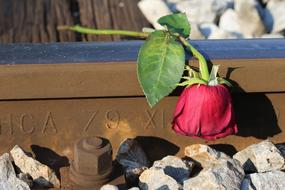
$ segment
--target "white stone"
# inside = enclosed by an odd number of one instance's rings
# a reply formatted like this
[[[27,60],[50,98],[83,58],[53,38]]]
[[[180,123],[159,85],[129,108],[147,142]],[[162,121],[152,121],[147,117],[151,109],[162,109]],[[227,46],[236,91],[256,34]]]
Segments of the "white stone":
[[[213,32],[209,37],[208,39],[236,39],[243,38],[243,35],[242,34],[227,32],[223,30],[219,30],[221,29],[214,31]]]
[[[176,9],[181,12],[185,12],[186,13],[188,18],[191,23],[199,23],[197,24],[204,23],[212,23],[216,21],[218,17],[223,11],[232,6],[233,2],[232,0],[183,0],[185,1],[180,1],[176,3]]]
[[[162,29],[163,27],[157,23],[157,21],[160,17],[171,14],[172,13],[170,9],[168,7],[166,3],[162,0],[141,0],[138,4],[138,6],[141,11],[149,22],[157,29]]]
[[[225,31],[221,29],[216,25],[211,23],[205,23],[200,25],[200,30],[203,35],[208,39],[235,39],[240,37],[238,36],[233,33]]]
[[[245,149],[240,151],[233,156],[234,159],[239,160],[241,164],[242,164],[245,171],[252,172],[264,172],[276,170],[280,170],[285,169],[285,160],[283,156],[273,143],[267,140],[265,141],[259,142],[261,143],[251,145]]]
[[[230,157],[222,152],[217,151],[206,145],[200,144],[192,144],[194,145],[187,146],[184,151],[185,156],[186,156],[192,159],[199,164],[200,164],[202,168],[211,168],[216,166],[223,162],[227,162],[228,160],[232,160]]]
[[[141,190],[137,187],[133,187],[129,189],[127,190]]]
[[[264,34],[260,37],[263,38],[284,38],[284,36],[280,34],[276,33],[274,34]]]
[[[269,1],[266,7],[264,17],[264,22],[268,32],[273,33],[277,33],[282,31],[285,30],[285,13],[284,15],[285,9],[285,1],[283,0],[272,0],[270,1]]]
[[[30,190],[29,185],[24,182],[16,177],[16,175],[8,153],[4,153],[0,158],[0,189],[3,190]]]
[[[139,186],[141,190],[158,190],[156,189],[163,190],[178,190],[180,189],[180,185],[176,182],[176,180],[169,176],[165,174],[163,170],[152,167],[152,168],[146,170],[140,175],[139,180]]]
[[[56,175],[54,171],[47,166],[41,163],[33,158],[29,156],[17,145],[10,151],[10,153],[14,161],[16,166],[24,173],[28,173],[33,179],[35,183],[39,185],[48,187],[52,186],[58,188],[60,187],[60,182]]]
[[[154,162],[153,167],[157,168],[158,169],[162,169],[166,175],[167,175],[175,179],[178,183],[183,184],[183,180],[184,181],[189,178],[189,177],[194,165],[194,163],[189,165],[188,163],[188,165],[181,159],[175,156],[167,156],[160,160]]]
[[[241,28],[239,23],[237,14],[236,13],[233,9],[229,9],[225,11],[220,18],[219,23],[219,28],[225,31],[230,32],[242,37],[243,36]]]
[[[196,176],[185,181],[184,182],[183,189],[186,190],[220,190],[239,190],[243,179],[244,177],[244,172],[240,164],[237,160],[236,160],[231,159],[224,162],[220,162],[215,166],[205,169],[204,169]]]
[[[205,39],[205,37],[201,32],[197,24],[195,23],[191,23],[191,26],[190,39]]]
[[[102,190],[118,190],[120,189],[116,186],[108,184],[107,184],[103,186],[99,189]]]
[[[285,173],[281,171],[270,171],[272,172],[260,173],[255,173],[247,175],[242,184],[241,189],[242,190],[284,190],[285,188]]]
[[[181,12],[185,12],[187,16],[190,23],[198,23],[198,24],[206,22],[209,23],[211,23],[215,21],[217,16],[216,12],[212,10],[212,7],[211,0],[210,1],[206,0],[187,0],[177,3],[176,6],[177,10]]]
[[[205,39],[205,37],[201,32],[197,24],[195,23],[191,23],[191,28],[190,37],[189,35],[190,39],[194,40],[192,39],[197,40],[201,40]]]
[[[240,38],[246,38],[259,37],[266,32],[265,27],[262,20],[260,15],[259,14],[262,10],[262,9],[258,3],[254,0],[236,0],[235,3],[235,10],[231,9],[226,10],[222,16],[220,18],[219,23],[219,27],[224,30],[231,33]]]
[[[182,1],[185,1],[183,0],[166,0],[166,2],[172,4],[176,4]]]
[[[235,0],[235,11],[237,15],[239,25],[242,32],[245,36],[248,36],[259,37],[266,32],[261,16],[263,14],[263,10],[261,6],[257,0]]]

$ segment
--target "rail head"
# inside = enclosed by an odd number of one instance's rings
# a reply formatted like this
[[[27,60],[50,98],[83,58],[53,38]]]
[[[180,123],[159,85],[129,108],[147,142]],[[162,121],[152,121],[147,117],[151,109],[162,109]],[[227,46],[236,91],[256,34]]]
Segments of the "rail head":
[[[132,62],[136,61],[139,49],[143,42],[144,41],[123,41],[119,42],[90,42],[58,43],[47,43],[41,44],[37,43],[15,44],[0,45],[0,64],[48,64],[71,63],[83,63],[118,62]],[[242,40],[194,40],[190,43],[205,55],[207,59],[212,61],[219,60],[248,59],[285,59],[285,39],[244,39]],[[191,59],[191,55],[188,55],[187,59]]]

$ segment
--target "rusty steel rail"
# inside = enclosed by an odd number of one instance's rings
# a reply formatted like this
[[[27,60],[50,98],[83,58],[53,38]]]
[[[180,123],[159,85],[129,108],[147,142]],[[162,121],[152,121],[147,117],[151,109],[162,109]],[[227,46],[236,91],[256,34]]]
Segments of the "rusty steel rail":
[[[130,42],[106,43],[65,43],[43,44],[12,44],[0,46],[0,153],[10,150],[14,144],[18,144],[28,150],[36,145],[43,148],[47,148],[62,156],[66,156],[70,161],[73,157],[73,142],[84,136],[97,135],[110,139],[115,153],[120,142],[127,137],[136,137],[146,150],[151,160],[158,159],[167,154],[183,154],[183,147],[193,143],[206,143],[230,154],[262,139],[270,138],[277,143],[285,143],[285,40],[269,40],[224,40],[192,41],[192,44],[206,56],[209,62],[221,65],[220,74],[234,83],[233,94],[234,106],[238,121],[239,131],[237,135],[209,142],[199,139],[195,139],[174,134],[171,129],[172,116],[177,98],[182,89],[178,89],[152,109],[149,108],[137,81],[136,74],[136,57],[142,42],[138,41]],[[190,64],[197,64],[188,54]]]
[[[143,95],[136,78],[136,59],[141,42],[137,41],[134,42],[102,43],[76,43],[34,44],[18,44],[2,45],[0,49],[0,75],[3,83],[10,84],[8,89],[6,85],[0,85],[0,99],[31,99],[54,98],[110,97],[141,96]],[[284,68],[284,64],[282,60],[285,56],[285,44],[284,40],[215,40],[211,41],[192,41],[193,45],[197,47],[212,63],[221,65],[221,75],[237,82],[244,91],[249,92],[276,92],[285,91],[285,83],[280,82],[284,77],[280,71]],[[128,91],[120,86],[123,84],[128,87]]]

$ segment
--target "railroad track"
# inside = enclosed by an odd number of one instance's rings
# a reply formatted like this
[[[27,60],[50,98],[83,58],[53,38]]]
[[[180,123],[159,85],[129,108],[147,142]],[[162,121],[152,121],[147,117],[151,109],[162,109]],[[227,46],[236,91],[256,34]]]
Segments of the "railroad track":
[[[220,75],[227,78],[235,85],[232,90],[235,109],[237,116],[239,128],[239,134],[211,142],[206,142],[200,139],[195,139],[174,134],[171,130],[171,121],[174,108],[181,89],[177,89],[169,96],[152,109],[149,108],[137,81],[136,74],[136,57],[142,42],[137,41],[98,43],[61,43],[39,44],[15,44],[1,45],[0,50],[0,153],[8,152],[16,143],[28,151],[34,145],[48,149],[61,156],[66,156],[70,161],[73,157],[73,143],[79,138],[92,135],[100,136],[110,139],[115,153],[121,141],[127,137],[136,137],[146,149],[152,160],[158,159],[165,155],[174,154],[181,155],[184,146],[195,143],[211,144],[219,150],[225,151],[230,154],[251,144],[269,138],[276,143],[284,143],[285,137],[285,40],[277,40],[271,39],[257,40],[230,40],[192,41],[192,44],[206,56],[210,62],[220,65]],[[197,66],[197,62],[188,57],[190,64]]]

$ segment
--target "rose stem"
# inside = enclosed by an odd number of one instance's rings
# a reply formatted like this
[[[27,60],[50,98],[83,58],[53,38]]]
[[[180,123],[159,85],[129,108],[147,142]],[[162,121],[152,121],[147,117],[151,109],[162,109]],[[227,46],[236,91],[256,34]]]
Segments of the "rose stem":
[[[59,25],[58,30],[71,30],[77,32],[88,34],[101,35],[122,35],[134,37],[147,38],[149,35],[149,33],[142,32],[138,32],[122,30],[104,29],[94,29],[78,26],[60,26]],[[208,66],[206,61],[203,55],[195,48],[183,37],[179,35],[176,37],[178,37],[182,44],[188,48],[195,58],[196,57],[199,61],[199,69],[201,73],[201,76],[203,80],[208,81],[209,79],[209,75]]]
[[[77,32],[88,34],[101,35],[121,35],[135,37],[143,38],[147,38],[149,34],[150,33],[138,32],[122,30],[104,29],[94,29],[78,26],[60,26],[59,25],[58,30],[71,30]]]
[[[206,81],[208,82],[209,80],[209,75],[208,66],[206,60],[202,54],[194,47],[184,38],[181,36],[179,36],[179,39],[183,45],[187,47],[190,52],[192,52],[193,56],[197,58],[199,61],[199,69],[201,73],[201,78]]]

